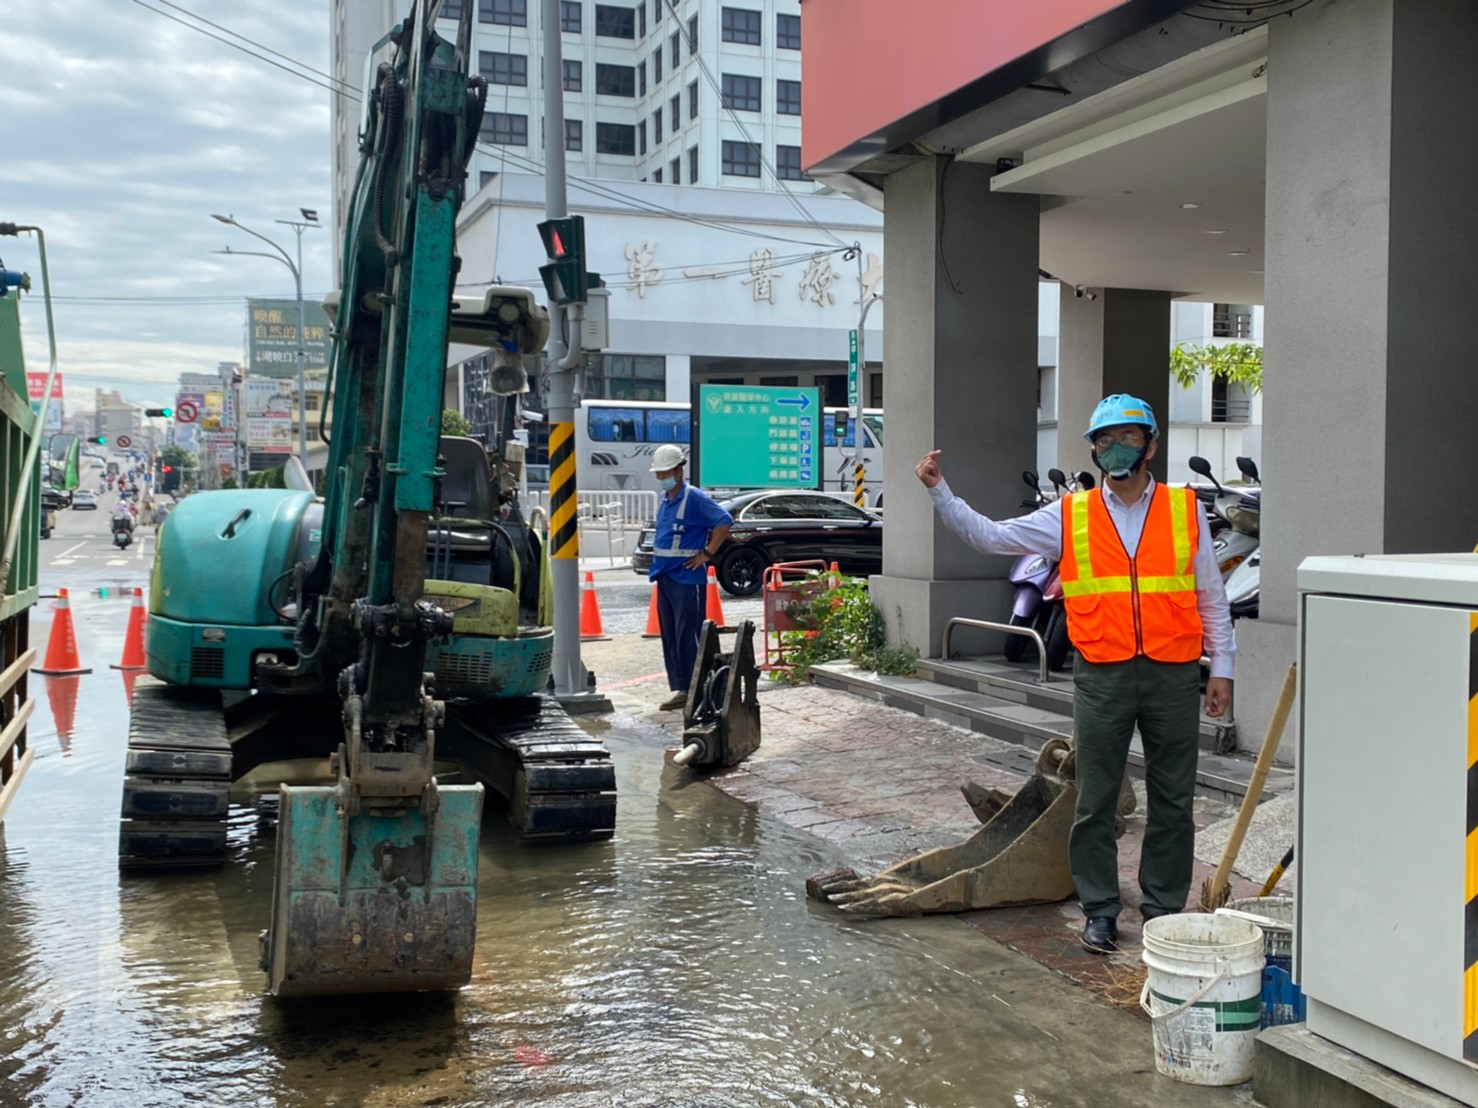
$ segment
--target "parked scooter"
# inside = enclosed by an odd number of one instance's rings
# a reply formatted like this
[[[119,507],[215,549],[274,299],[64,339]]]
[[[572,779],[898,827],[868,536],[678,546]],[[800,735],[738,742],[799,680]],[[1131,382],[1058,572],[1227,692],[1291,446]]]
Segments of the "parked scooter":
[[[1257,618],[1259,613],[1260,571],[1260,545],[1225,577],[1224,582],[1232,618]],[[1256,465],[1250,458],[1238,457],[1236,461],[1239,469],[1250,482],[1260,485],[1260,478]],[[1260,515],[1260,493],[1257,507],[1239,506],[1240,511]]]
[[[1037,622],[1042,609],[1043,596],[1049,582],[1056,572],[1056,563],[1040,555],[1028,554],[1019,556],[1007,579],[1015,588],[1009,625],[1039,629]],[[1031,640],[1023,635],[1007,635],[1003,652],[1007,661],[1020,662],[1026,657]],[[1046,505],[1049,501],[1042,492],[1036,472],[1028,470],[1022,472],[1022,479],[1032,491],[1034,497],[1021,503],[1023,507],[1035,510]]]
[[[1058,672],[1066,667],[1071,647],[1068,633],[1066,611],[1063,601],[1063,590],[1059,564],[1055,566],[1043,593],[1042,617],[1039,621],[1038,628],[1044,642],[1049,671]],[[1071,479],[1055,468],[1050,470],[1048,476],[1058,491],[1059,498],[1075,492],[1092,490],[1095,486],[1095,480],[1089,471],[1080,471]]]
[[[1213,546],[1218,567],[1224,580],[1259,547],[1260,507],[1260,491],[1249,493],[1228,490],[1216,479],[1207,460],[1194,455],[1187,462],[1194,472],[1210,479],[1218,492],[1210,507],[1215,516],[1224,521],[1227,526],[1218,531],[1213,528]],[[1239,468],[1244,460],[1251,466],[1251,460],[1238,458]]]

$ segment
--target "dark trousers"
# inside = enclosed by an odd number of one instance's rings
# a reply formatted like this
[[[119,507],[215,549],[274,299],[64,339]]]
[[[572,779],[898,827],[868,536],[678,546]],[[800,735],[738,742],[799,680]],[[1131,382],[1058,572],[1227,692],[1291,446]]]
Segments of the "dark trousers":
[[[1200,697],[1198,663],[1160,663],[1141,656],[1122,663],[1094,664],[1076,660],[1074,715],[1078,796],[1070,843],[1070,865],[1085,916],[1117,916],[1121,911],[1115,819],[1116,805],[1133,731],[1138,724],[1145,756],[1148,812],[1138,875],[1145,917],[1183,910],[1190,890],[1195,829],[1193,819],[1194,786],[1197,764]]]
[[[671,690],[687,692],[691,683],[705,607],[705,584],[679,584],[670,573],[656,578],[659,620],[665,668]]]

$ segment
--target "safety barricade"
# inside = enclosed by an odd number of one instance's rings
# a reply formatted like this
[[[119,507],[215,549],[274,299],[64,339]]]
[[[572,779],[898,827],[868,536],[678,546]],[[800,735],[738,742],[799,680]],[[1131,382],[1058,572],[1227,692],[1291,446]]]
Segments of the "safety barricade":
[[[828,578],[814,575],[828,573],[828,563],[820,559],[774,564],[767,568],[762,591],[763,601],[764,660],[759,667],[760,671],[785,670],[793,668],[785,659],[784,633],[807,630],[800,618],[811,602],[827,590]]]

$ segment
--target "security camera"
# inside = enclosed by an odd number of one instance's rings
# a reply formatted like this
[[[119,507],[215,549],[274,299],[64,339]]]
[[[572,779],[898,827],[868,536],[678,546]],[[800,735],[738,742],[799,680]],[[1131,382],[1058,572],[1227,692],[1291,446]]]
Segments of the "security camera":
[[[1097,296],[1096,292],[1082,285],[1078,285],[1074,287],[1074,297],[1080,299],[1096,300]]]
[[[488,387],[495,395],[502,396],[525,393],[529,391],[528,375],[522,364],[521,355],[501,347],[496,350]]]

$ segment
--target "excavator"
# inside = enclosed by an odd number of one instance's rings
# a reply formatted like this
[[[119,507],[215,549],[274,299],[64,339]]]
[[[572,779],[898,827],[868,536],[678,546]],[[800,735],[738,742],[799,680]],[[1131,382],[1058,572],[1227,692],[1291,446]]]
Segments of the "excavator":
[[[272,908],[260,949],[268,993],[280,997],[454,989],[469,981],[475,937],[479,835],[485,783],[504,795],[512,822],[527,840],[607,839],[615,831],[615,776],[610,756],[547,695],[552,654],[552,579],[545,540],[517,499],[522,448],[512,435],[517,393],[528,390],[522,358],[544,350],[550,318],[528,289],[498,285],[460,292],[454,227],[487,94],[471,48],[472,5],[463,5],[454,42],[435,33],[438,0],[416,0],[407,16],[375,47],[361,130],[361,161],[346,220],[340,291],[324,304],[333,319],[327,462],[319,496],[296,458],[285,467],[285,488],[203,491],[181,501],[160,529],[152,572],[145,652],[149,675],[134,688],[121,814],[120,867],[126,871],[219,865],[227,856],[226,820],[232,783],[263,764],[314,758],[328,773],[320,783],[280,785]],[[445,370],[450,342],[479,344],[493,354],[492,380],[509,413],[496,443],[440,435]]]

